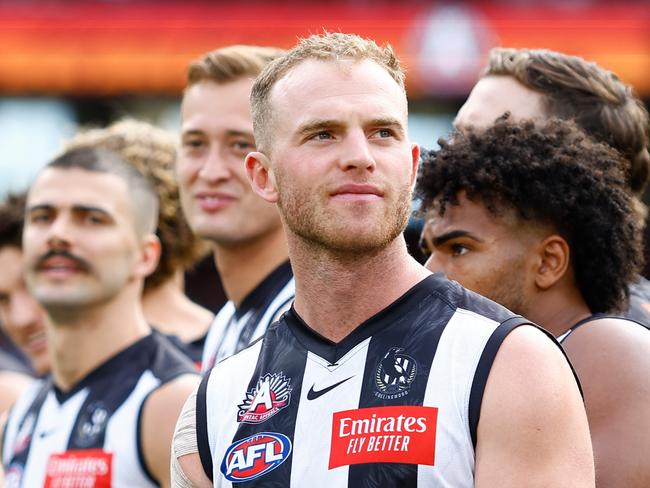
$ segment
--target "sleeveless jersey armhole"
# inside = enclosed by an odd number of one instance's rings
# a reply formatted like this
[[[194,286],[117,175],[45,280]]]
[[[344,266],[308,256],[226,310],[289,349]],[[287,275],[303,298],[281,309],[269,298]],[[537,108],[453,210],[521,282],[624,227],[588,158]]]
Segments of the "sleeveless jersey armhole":
[[[477,429],[480,416],[480,412],[481,404],[486,383],[494,360],[500,346],[507,335],[516,328],[522,325],[532,325],[530,321],[520,316],[509,318],[500,324],[492,333],[485,346],[478,363],[472,384],[469,403],[469,427],[473,445],[476,449],[477,437]]]
[[[537,328],[541,331],[555,343],[568,363],[576,382],[581,396],[584,401],[584,396],[580,381],[566,353],[556,338],[550,332],[543,328],[520,316],[508,319],[499,325],[494,331],[488,341],[479,361],[474,378],[470,395],[469,414],[470,431],[474,448],[476,448],[478,423],[480,416],[480,409],[484,390],[491,367],[495,357],[501,344],[507,335],[518,326],[525,325],[531,325]]]
[[[205,473],[208,478],[213,482],[213,469],[212,456],[209,444],[207,420],[207,387],[211,371],[211,369],[204,377],[201,382],[198,389],[196,399],[196,431],[199,456]]]

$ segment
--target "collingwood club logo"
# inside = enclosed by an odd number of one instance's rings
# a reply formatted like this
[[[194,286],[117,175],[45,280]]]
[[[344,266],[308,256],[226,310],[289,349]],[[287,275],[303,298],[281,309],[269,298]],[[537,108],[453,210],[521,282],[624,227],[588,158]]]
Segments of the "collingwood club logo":
[[[417,363],[413,358],[403,353],[404,348],[392,347],[384,356],[377,367],[375,379],[376,389],[375,396],[381,399],[396,399],[407,395],[411,385],[415,378],[417,373]]]
[[[245,394],[246,396],[242,403],[238,405],[239,409],[237,417],[238,422],[256,424],[264,422],[289,405],[291,396],[292,389],[290,385],[290,379],[281,372],[272,374],[268,373],[259,378],[256,386]]]
[[[109,415],[102,402],[93,402],[86,408],[77,431],[77,442],[80,447],[91,447],[96,443],[105,430]]]

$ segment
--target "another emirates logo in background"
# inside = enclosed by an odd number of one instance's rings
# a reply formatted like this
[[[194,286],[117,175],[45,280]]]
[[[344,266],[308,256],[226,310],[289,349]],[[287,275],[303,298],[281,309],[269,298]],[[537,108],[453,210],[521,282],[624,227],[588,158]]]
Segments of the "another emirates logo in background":
[[[257,424],[266,421],[277,413],[282,409],[289,405],[291,396],[292,389],[290,385],[290,379],[281,372],[272,374],[269,373],[259,378],[257,386],[246,393],[246,397],[242,403],[238,405],[239,409],[237,418],[238,422]]]

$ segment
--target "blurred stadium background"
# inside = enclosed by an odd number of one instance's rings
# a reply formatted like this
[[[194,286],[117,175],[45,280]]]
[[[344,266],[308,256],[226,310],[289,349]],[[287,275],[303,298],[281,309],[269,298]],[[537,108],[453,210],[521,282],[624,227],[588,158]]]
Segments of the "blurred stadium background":
[[[91,1],[35,0],[0,0],[0,193],[26,188],[37,169],[58,151],[63,141],[82,126],[101,126],[125,116],[140,118],[175,131],[179,128],[179,101],[187,64],[202,53],[227,44],[244,43],[290,47],[298,37],[329,30],[356,33],[393,44],[408,69],[408,88],[411,107],[411,138],[428,148],[451,129],[451,120],[472,86],[491,46],[547,48],[582,56],[618,73],[623,80],[633,85],[647,104],[650,99],[650,2],[646,0],[616,2],[592,0],[410,1],[361,0],[291,1],[262,1],[100,0]]]

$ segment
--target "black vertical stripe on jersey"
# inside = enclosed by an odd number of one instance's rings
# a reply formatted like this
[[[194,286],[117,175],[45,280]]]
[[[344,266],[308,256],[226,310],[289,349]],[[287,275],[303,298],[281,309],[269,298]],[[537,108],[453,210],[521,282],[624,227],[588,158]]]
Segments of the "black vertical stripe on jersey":
[[[293,445],[295,428],[307,357],[307,351],[302,349],[296,350],[295,341],[290,331],[285,327],[276,325],[267,330],[263,340],[255,371],[248,384],[247,391],[255,388],[260,377],[268,373],[272,374],[281,372],[290,379],[291,397],[289,405],[264,422],[256,424],[240,423],[232,442],[236,442],[260,432],[281,433],[288,437]],[[291,472],[293,453],[282,464],[259,479],[236,483],[236,487],[250,487],[262,485],[266,488],[285,488],[290,486]],[[221,465],[223,457],[213,461]]]
[[[474,448],[476,448],[478,422],[480,417],[480,408],[487,379],[498,350],[506,336],[514,329],[522,325],[531,324],[530,321],[522,317],[511,317],[500,324],[493,332],[489,338],[479,360],[472,384],[469,403],[469,427]]]
[[[133,392],[145,371],[149,370],[164,383],[182,374],[189,374],[194,372],[191,362],[184,356],[163,336],[157,332],[153,332],[119,352],[94,370],[73,388],[71,392],[64,393],[57,389],[57,396],[60,401],[66,401],[75,393],[91,384],[93,385],[79,410],[68,441],[67,449],[82,449],[103,448],[105,440],[106,430],[111,417],[129,397]],[[92,414],[98,408],[105,409],[108,415],[100,430],[89,438],[83,434],[83,425],[92,420]],[[120,375],[114,374],[119,370]],[[145,473],[147,468],[143,466]]]
[[[456,310],[430,290],[432,286],[426,286],[427,295],[418,294],[415,300],[409,300],[380,319],[386,321],[383,330],[375,334],[370,341],[359,404],[359,409],[388,406],[409,405],[422,405],[432,364],[443,330]],[[370,463],[350,465],[348,484],[350,488],[363,488],[417,487],[417,465],[398,463]],[[405,349],[401,353],[409,356],[415,360],[417,367],[416,376],[409,388],[406,396],[393,399],[382,399],[377,397],[376,376],[377,369],[384,356],[393,346]]]
[[[133,373],[118,378],[106,376],[96,383],[97,387],[92,389],[84,401],[75,420],[68,442],[67,449],[101,449],[104,445],[107,426],[111,417],[115,412],[131,394],[141,376],[141,372],[134,368]],[[84,438],[83,429],[84,424],[92,420],[92,416],[98,407],[107,411],[107,418],[101,425],[101,429],[95,434],[86,439]]]
[[[195,415],[196,415],[196,430],[198,451],[203,469],[208,478],[213,482],[213,466],[211,450],[209,445],[208,434],[207,409],[207,398],[206,394],[209,378],[212,370],[209,370],[205,375],[202,380],[197,391]]]
[[[34,422],[30,432],[28,433],[29,439],[28,445],[21,451],[17,453],[12,453],[8,463],[6,464],[5,468],[15,464],[19,465],[24,469],[32,444],[32,440],[42,407],[46,399],[52,385],[52,379],[49,377],[45,379],[32,403],[21,419],[18,425],[17,433],[21,433],[22,428],[26,420],[30,416],[34,416]],[[7,441],[6,433],[8,422],[6,420],[3,437],[3,444],[0,448],[0,458],[2,460],[5,446],[4,445]],[[14,436],[14,441],[17,439]]]
[[[247,312],[251,311],[250,316],[241,330],[236,346],[236,352],[241,350],[250,344],[252,336],[266,311],[276,297],[280,292],[293,277],[292,269],[288,260],[272,271],[249,295],[244,298],[235,315],[239,321]]]

